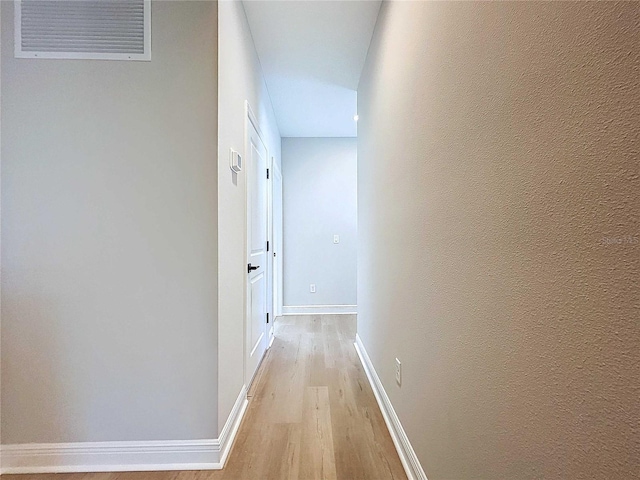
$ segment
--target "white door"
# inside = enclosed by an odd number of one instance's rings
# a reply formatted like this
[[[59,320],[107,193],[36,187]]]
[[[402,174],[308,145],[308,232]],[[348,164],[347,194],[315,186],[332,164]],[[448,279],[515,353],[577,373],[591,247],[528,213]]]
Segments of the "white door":
[[[274,316],[278,316],[282,315],[282,271],[283,259],[282,254],[283,248],[283,244],[282,240],[283,236],[283,218],[282,187],[282,175],[280,170],[274,161],[273,172],[272,188],[273,208],[273,224],[272,228],[273,248],[273,290]]]
[[[267,277],[267,333],[268,349],[273,341],[274,327],[274,305],[273,288],[274,276],[273,239],[273,192],[271,187],[272,183],[271,179],[273,175],[273,167],[275,163],[275,159],[272,155],[269,162],[269,170],[267,185],[268,198],[267,219],[268,230],[267,255],[267,264],[268,268]]]
[[[254,123],[253,116],[248,108],[248,113],[246,121],[246,133],[247,143],[245,153],[247,192],[247,302],[245,325],[246,345],[245,344],[246,363],[245,380],[248,388],[252,380],[265,352],[267,345],[267,254],[266,250],[267,238],[267,149]]]

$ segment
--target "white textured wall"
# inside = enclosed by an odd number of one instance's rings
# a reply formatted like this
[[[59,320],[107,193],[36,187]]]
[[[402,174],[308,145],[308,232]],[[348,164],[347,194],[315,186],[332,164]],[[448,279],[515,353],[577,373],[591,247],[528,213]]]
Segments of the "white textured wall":
[[[230,147],[239,152],[245,151],[245,100],[248,100],[259,121],[268,151],[269,158],[274,157],[280,164],[280,136],[275,118],[242,4],[239,0],[226,0],[219,2],[218,22],[219,30],[219,137],[218,141],[219,155],[218,211],[219,221],[219,366],[219,430],[223,427],[244,383],[243,363],[244,359],[244,293],[247,263],[245,245],[246,216],[245,205],[245,171],[235,175],[229,168],[229,155]]]
[[[637,477],[640,466],[640,290],[638,281],[640,254],[640,161],[640,9],[637,3],[487,3],[392,2],[384,3],[359,88],[358,206],[359,210],[358,330],[429,479],[620,479]],[[403,387],[394,382],[394,357],[403,361]]]
[[[217,217],[216,122],[216,5],[212,2],[153,2],[153,58],[151,62],[13,59],[13,3],[2,3],[2,443],[199,439],[217,437],[216,267]]]
[[[284,230],[284,306],[317,305],[356,305],[357,271],[357,138],[282,138]],[[336,234],[340,236],[340,244],[333,244],[333,238]],[[316,293],[310,293],[311,283],[316,284]]]

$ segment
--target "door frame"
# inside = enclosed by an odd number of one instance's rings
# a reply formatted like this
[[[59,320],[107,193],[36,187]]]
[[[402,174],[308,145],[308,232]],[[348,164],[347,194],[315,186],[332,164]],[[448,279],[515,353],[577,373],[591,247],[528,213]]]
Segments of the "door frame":
[[[282,253],[283,247],[276,251],[277,243],[276,245],[275,222],[275,214],[277,205],[274,204],[276,185],[275,179],[279,176],[281,189],[280,196],[280,203],[279,207],[281,216],[283,211],[282,198],[282,191],[283,179],[281,169],[273,157],[272,160],[271,190],[270,188],[271,195],[270,214],[272,255],[271,256],[272,271],[271,275],[272,287],[272,307],[274,318],[282,315],[283,303],[282,305],[283,273],[282,264],[283,260]],[[283,224],[281,224],[279,237],[281,242],[283,241]],[[279,275],[276,283],[275,275],[276,269]],[[273,252],[276,252],[277,256],[273,258]]]
[[[265,140],[265,137],[260,128],[258,118],[255,114],[248,101],[245,99],[244,133],[244,142],[245,168],[244,217],[244,258],[243,271],[245,272],[244,289],[244,304],[243,309],[244,313],[243,338],[243,371],[244,383],[248,392],[269,346],[268,331],[265,317],[264,331],[267,345],[263,354],[257,365],[256,370],[249,375],[248,369],[248,357],[250,354],[248,347],[249,342],[247,337],[249,334],[249,313],[248,309],[250,292],[248,287],[249,277],[246,273],[246,269],[249,253],[249,223],[251,219],[249,215],[250,195],[250,170],[247,165],[248,157],[250,154],[248,146],[250,142],[249,123],[254,127],[265,148],[267,159],[267,165],[269,165],[269,146]],[[269,200],[267,199],[267,239],[269,239]],[[267,264],[265,275],[267,279],[267,295],[269,286],[269,273]],[[267,196],[269,198],[270,187],[267,183]]]
[[[268,159],[268,163],[267,167],[270,174],[268,175],[267,180],[267,240],[270,247],[267,251],[267,310],[269,317],[269,323],[267,326],[267,349],[269,349],[274,339],[274,299],[273,295],[274,273],[273,250],[274,250],[273,231],[273,180],[275,158],[271,155]]]

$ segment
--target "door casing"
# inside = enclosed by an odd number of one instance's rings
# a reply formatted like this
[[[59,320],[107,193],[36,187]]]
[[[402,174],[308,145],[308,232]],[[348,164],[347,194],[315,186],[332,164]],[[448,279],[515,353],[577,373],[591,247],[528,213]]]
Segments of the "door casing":
[[[251,155],[252,130],[254,130],[264,150],[264,171],[256,170],[257,180],[267,182],[266,175],[266,170],[269,164],[269,155],[268,146],[263,135],[260,130],[258,121],[248,102],[245,102],[245,189],[245,242],[246,262],[244,269],[254,259],[261,255],[260,270],[255,272],[248,272],[245,283],[244,328],[244,377],[245,384],[248,390],[268,347],[268,335],[266,317],[268,310],[268,295],[270,268],[269,256],[266,251],[266,242],[269,238],[269,200],[269,183],[264,183],[264,244],[262,248],[264,254],[254,253],[252,246],[252,196],[253,192],[252,187],[254,171]],[[259,306],[264,310],[256,312],[253,297],[255,292],[252,286],[252,280],[264,282],[264,291],[260,298],[265,305]],[[258,340],[254,342],[254,336],[255,332],[260,333]],[[260,325],[258,330],[254,329],[254,325]],[[261,319],[261,324],[257,320],[257,314]]]
[[[283,237],[283,220],[282,213],[283,209],[282,200],[282,173],[275,159],[272,159],[271,192],[271,202],[270,206],[271,222],[271,254],[272,272],[271,276],[272,282],[273,316],[277,317],[282,315],[283,285],[282,269],[283,263],[283,247],[282,243]]]

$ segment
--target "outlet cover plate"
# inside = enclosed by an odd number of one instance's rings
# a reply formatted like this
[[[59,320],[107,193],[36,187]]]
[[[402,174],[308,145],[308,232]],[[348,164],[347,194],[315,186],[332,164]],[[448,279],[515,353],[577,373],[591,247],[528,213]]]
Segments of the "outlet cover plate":
[[[396,382],[400,387],[402,383],[402,365],[399,359],[397,357],[395,360],[395,374]]]

